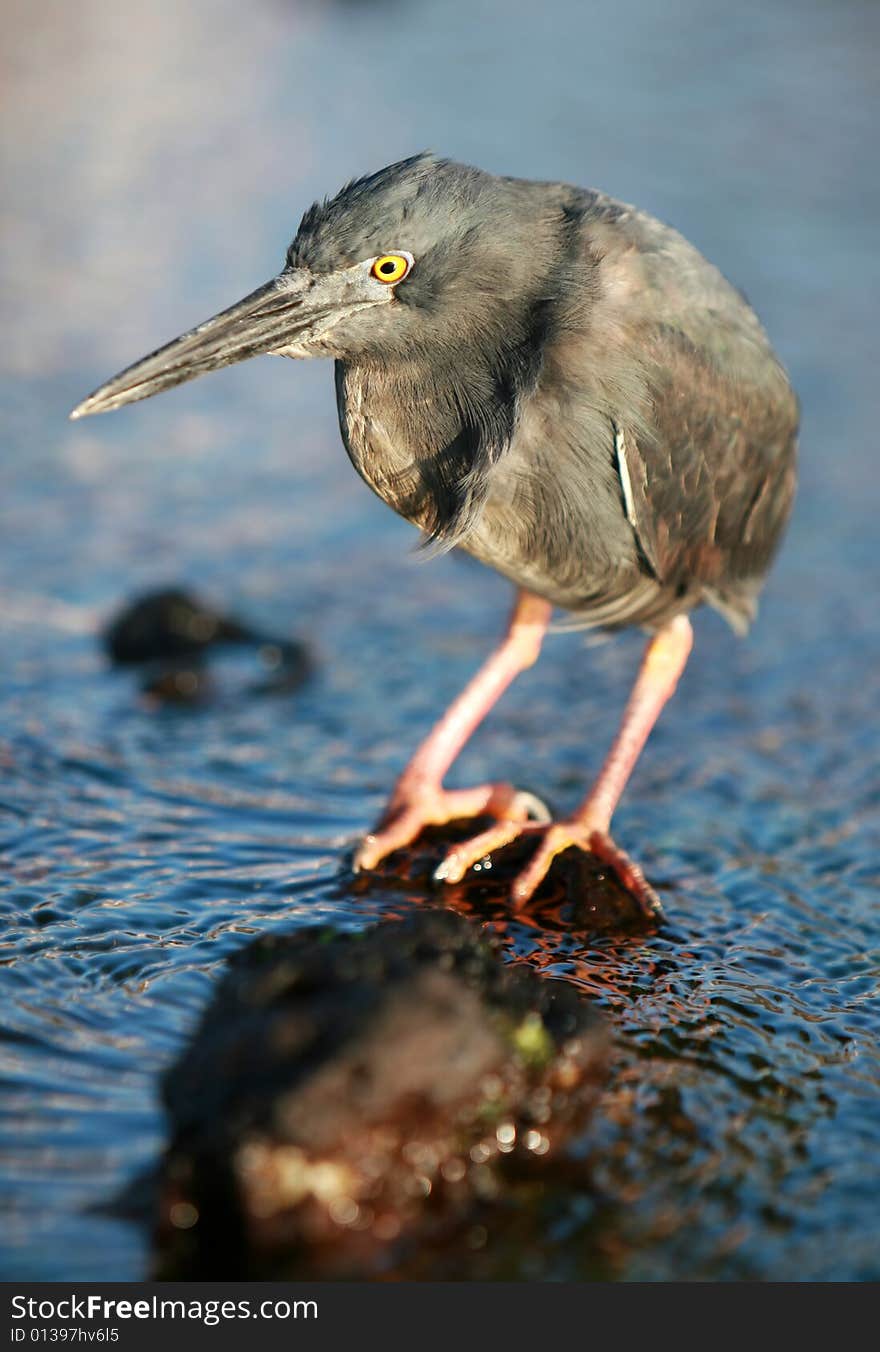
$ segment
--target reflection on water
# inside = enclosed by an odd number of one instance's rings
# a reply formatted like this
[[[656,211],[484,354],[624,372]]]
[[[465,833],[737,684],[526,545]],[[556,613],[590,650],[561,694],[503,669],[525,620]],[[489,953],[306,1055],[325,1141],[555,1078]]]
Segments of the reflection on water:
[[[103,0],[4,5],[2,276],[7,305],[0,346],[3,401],[0,726],[2,887],[4,1267],[10,1277],[129,1278],[145,1271],[144,1237],[100,1208],[160,1147],[156,1078],[181,1047],[229,954],[258,932],[321,920],[349,928],[417,904],[417,889],[339,883],[347,845],[371,820],[408,748],[481,657],[509,603],[505,584],[462,559],[415,564],[408,531],[362,489],[339,448],[328,369],[261,361],[111,418],[71,427],[65,411],[104,376],[271,275],[304,206],[348,177],[426,145],[497,170],[593,182],[682,226],[756,301],[804,399],[803,485],[795,522],[753,637],[739,644],[711,617],[699,618],[695,658],[640,767],[619,819],[619,835],[662,888],[670,923],[658,933],[600,933],[563,911],[510,921],[493,901],[469,904],[504,935],[512,958],[574,982],[611,1017],[619,1050],[611,1083],[581,1146],[593,1184],[546,1207],[541,1244],[554,1276],[876,1278],[880,962],[878,732],[880,621],[876,605],[872,297],[876,268],[874,8],[857,3],[550,5],[483,3],[364,5],[158,3],[125,12]],[[144,704],[135,677],[107,669],[96,635],[122,599],[171,581],[190,586],[267,632],[306,638],[317,659],[315,679],[284,697],[219,701],[195,712]],[[636,636],[595,647],[572,635],[555,638],[462,759],[461,782],[504,775],[565,806],[604,752],[637,656]]]

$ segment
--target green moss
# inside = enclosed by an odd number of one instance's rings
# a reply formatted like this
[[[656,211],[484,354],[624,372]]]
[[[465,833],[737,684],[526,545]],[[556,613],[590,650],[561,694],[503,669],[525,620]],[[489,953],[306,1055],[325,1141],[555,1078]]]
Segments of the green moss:
[[[530,1068],[543,1069],[555,1056],[555,1045],[540,1016],[536,1011],[530,1011],[512,1034],[514,1049],[521,1060]]]

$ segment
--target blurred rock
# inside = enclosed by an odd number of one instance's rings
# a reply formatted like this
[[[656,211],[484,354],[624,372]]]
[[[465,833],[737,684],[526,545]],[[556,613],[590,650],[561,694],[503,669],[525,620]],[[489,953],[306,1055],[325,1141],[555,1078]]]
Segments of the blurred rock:
[[[163,1093],[173,1129],[159,1188],[158,1275],[161,1279],[365,1278],[412,1273],[450,1278],[471,1275],[475,1251],[492,1251],[489,1239],[513,1226],[519,1253],[538,1212],[533,1203],[554,1170],[572,1168],[563,1146],[588,1119],[607,1066],[607,1040],[597,1015],[572,987],[502,961],[496,944],[480,936],[473,924],[446,911],[426,910],[404,921],[388,921],[364,933],[332,933],[316,928],[258,939],[234,959],[187,1049],[166,1077]]]
[[[208,651],[227,645],[255,648],[261,667],[261,677],[247,685],[247,694],[295,690],[304,680],[312,667],[308,651],[301,642],[267,636],[231,616],[223,615],[190,593],[178,588],[166,588],[147,593],[122,609],[108,625],[103,639],[107,653],[116,665],[143,667],[142,690],[159,701],[185,704],[201,702],[216,693],[216,683],[208,676]]]
[[[147,593],[122,609],[110,623],[105,633],[105,645],[113,661],[118,664],[129,664],[173,658],[191,658],[201,653],[212,644],[224,642],[252,642],[254,636],[247,628],[215,611],[192,595],[178,588],[167,588]]]

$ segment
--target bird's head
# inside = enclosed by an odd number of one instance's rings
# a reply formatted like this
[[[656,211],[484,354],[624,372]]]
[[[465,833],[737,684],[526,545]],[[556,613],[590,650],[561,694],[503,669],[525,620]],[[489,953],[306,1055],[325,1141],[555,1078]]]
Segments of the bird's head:
[[[357,361],[395,362],[420,354],[450,362],[470,348],[491,352],[528,327],[528,317],[553,289],[552,275],[558,267],[559,231],[565,212],[535,192],[538,185],[495,176],[423,153],[347,185],[336,197],[309,208],[289,249],[283,272],[263,287],[120,373],[81,403],[70,416],[79,417],[109,410],[152,396],[205,373],[262,353],[298,357],[318,355]]]

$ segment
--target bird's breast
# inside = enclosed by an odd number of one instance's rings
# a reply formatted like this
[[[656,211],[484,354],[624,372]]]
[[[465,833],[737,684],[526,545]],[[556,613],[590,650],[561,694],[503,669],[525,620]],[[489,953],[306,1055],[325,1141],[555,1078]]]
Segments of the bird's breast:
[[[417,418],[412,414],[407,418],[407,404],[398,402],[381,374],[370,369],[336,362],[337,408],[342,439],[352,465],[375,494],[400,515],[422,529],[430,510],[418,492],[418,446],[413,444]]]
[[[475,526],[459,543],[464,550],[513,581],[565,608],[582,610],[610,600],[614,604],[641,581],[636,546],[626,514],[613,459],[613,427],[598,414],[561,407],[547,410],[538,399],[527,407],[509,447],[492,470],[487,497]],[[370,488],[394,510],[420,528],[427,529],[432,505],[424,497],[424,455],[438,439],[434,425],[419,427],[435,406],[430,397],[395,397],[384,379],[368,369],[337,366],[337,397],[341,433],[351,462]]]

